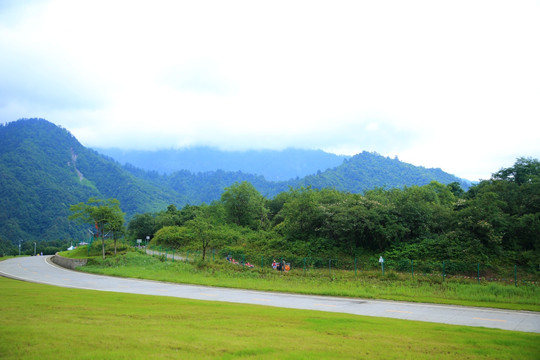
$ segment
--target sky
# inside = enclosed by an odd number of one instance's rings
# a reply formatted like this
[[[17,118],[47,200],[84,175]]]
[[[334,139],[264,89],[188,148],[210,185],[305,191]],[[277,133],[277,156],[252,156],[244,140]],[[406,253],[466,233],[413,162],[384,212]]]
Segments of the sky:
[[[540,158],[540,1],[455,0],[361,1],[240,1],[0,0],[0,124],[39,116],[69,130],[86,147],[152,150],[201,146],[232,150],[303,148],[352,155],[365,151],[375,152],[419,166],[434,167],[472,181],[490,178],[492,173],[513,165],[518,157]]]

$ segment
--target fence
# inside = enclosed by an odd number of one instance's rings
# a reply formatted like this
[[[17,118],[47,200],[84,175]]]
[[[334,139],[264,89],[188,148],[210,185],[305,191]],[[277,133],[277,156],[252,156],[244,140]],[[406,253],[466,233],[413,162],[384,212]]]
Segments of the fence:
[[[536,265],[533,269],[516,266],[497,266],[480,263],[470,263],[454,261],[443,261],[439,262],[405,259],[386,259],[380,263],[380,259],[371,258],[367,259],[363,258],[340,259],[334,258],[284,256],[278,255],[247,255],[241,252],[224,250],[218,251],[213,249],[206,252],[206,261],[222,261],[228,257],[240,266],[252,265],[264,269],[271,269],[273,262],[287,264],[296,271],[308,272],[312,270],[328,270],[328,275],[332,276],[342,272],[354,273],[355,277],[362,272],[381,273],[398,273],[415,278],[427,277],[438,278],[444,281],[448,278],[466,279],[478,282],[485,281],[492,281],[512,283],[516,286],[520,283],[538,285],[540,276],[540,266]],[[145,252],[153,256],[163,256],[165,260],[188,262],[202,259],[202,252],[196,251],[167,249],[161,246],[149,246]]]

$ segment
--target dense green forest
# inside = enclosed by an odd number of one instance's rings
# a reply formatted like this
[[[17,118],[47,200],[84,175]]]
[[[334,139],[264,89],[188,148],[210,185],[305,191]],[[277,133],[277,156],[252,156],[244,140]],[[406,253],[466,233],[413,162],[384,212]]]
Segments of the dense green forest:
[[[437,169],[417,167],[373,153],[364,152],[348,159],[337,167],[316,173],[307,177],[278,182],[269,181],[261,175],[248,174],[238,171],[233,172],[221,170],[194,173],[186,170],[163,174],[153,171],[142,170],[130,165],[123,166],[115,160],[83,146],[70,132],[43,119],[24,119],[0,125],[0,230],[0,237],[14,245],[21,239],[25,242],[80,239],[88,235],[86,228],[68,220],[70,206],[87,200],[92,197],[105,199],[114,198],[119,200],[128,220],[136,214],[161,211],[171,204],[181,208],[188,204],[192,205],[209,204],[220,199],[225,188],[246,181],[253,185],[265,198],[272,199],[290,188],[310,187],[314,189],[329,188],[352,193],[358,193],[378,187],[386,189],[425,185],[434,180],[444,184],[458,182],[466,190],[470,183]],[[297,164],[282,164],[288,168],[294,168]]]
[[[146,180],[137,178],[125,170],[118,164],[81,145],[68,131],[42,119],[27,119],[0,126],[0,200],[2,204],[0,208],[0,236],[15,244],[21,239],[28,241],[47,241],[61,239],[77,239],[84,235],[87,231],[67,219],[70,205],[85,201],[90,197],[117,198],[126,210],[132,213],[163,209],[172,202],[183,202],[182,197],[170,189],[160,187]]]
[[[249,182],[236,183],[224,190],[219,201],[196,206],[188,205],[178,210],[173,204],[161,212],[137,214],[129,223],[128,232],[132,238],[144,239],[150,235],[153,244],[173,248],[189,248],[205,252],[209,247],[234,252],[272,255],[278,252],[287,256],[307,256],[350,257],[365,253],[384,253],[386,258],[453,260],[525,265],[537,271],[540,261],[540,163],[537,159],[519,158],[513,167],[495,172],[491,178],[471,187],[466,193],[457,182],[446,185],[436,182],[421,186],[417,185],[391,189],[377,188],[358,194],[331,189],[291,188],[270,199],[264,196]]]

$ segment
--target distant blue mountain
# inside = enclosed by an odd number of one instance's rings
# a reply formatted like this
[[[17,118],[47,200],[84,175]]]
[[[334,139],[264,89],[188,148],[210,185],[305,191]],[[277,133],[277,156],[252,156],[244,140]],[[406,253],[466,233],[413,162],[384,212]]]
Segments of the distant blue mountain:
[[[331,154],[320,150],[306,150],[289,148],[281,151],[270,150],[224,151],[208,147],[193,147],[195,148],[161,150],[153,151],[125,150],[113,148],[95,148],[98,152],[114,159],[122,164],[129,164],[148,171],[155,171],[161,174],[170,174],[177,171],[185,170],[195,173],[219,170],[235,172],[239,171],[250,174],[261,175],[268,181],[283,181],[291,179],[300,178],[341,165],[345,159],[349,159],[349,156]]]

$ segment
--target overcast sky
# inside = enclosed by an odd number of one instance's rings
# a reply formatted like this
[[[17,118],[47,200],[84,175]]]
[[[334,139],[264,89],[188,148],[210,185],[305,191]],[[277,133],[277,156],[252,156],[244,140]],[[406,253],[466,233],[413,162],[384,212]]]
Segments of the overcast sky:
[[[540,1],[434,1],[252,1],[144,1],[0,0],[0,122],[5,123],[25,117],[42,117],[71,131],[85,146],[151,149],[205,145],[227,150],[305,148],[352,155],[367,150],[426,167],[435,167],[470,180],[488,179],[493,172],[512,165],[519,156],[540,157]]]

